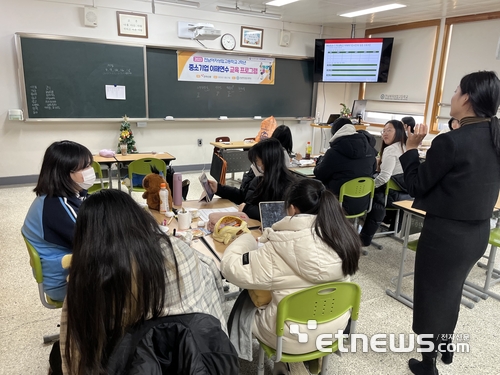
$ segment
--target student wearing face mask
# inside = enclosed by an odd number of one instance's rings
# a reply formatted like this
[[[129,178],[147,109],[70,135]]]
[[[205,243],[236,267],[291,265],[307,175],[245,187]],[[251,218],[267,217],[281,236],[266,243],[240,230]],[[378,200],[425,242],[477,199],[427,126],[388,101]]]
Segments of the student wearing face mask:
[[[247,189],[245,190],[234,187],[219,184],[215,181],[209,180],[210,185],[215,194],[222,198],[228,199],[239,205],[239,210],[246,213],[252,219],[260,220],[259,203],[263,201],[283,201],[284,193],[288,187],[295,179],[292,174],[288,169],[286,165],[285,157],[281,143],[276,139],[270,138],[261,141],[255,145],[249,150],[248,157],[252,165],[252,169],[256,175],[251,181]]]
[[[95,174],[91,165],[93,160],[91,152],[84,146],[74,142],[66,140],[52,143],[46,150],[37,184],[34,190],[36,197],[27,214],[22,229],[23,234],[38,252],[41,260],[44,279],[44,290],[52,300],[63,301],[66,294],[66,278],[68,271],[62,268],[61,261],[63,256],[72,252],[73,236],[77,214],[80,205],[87,195],[87,189],[93,185],[95,180]]]

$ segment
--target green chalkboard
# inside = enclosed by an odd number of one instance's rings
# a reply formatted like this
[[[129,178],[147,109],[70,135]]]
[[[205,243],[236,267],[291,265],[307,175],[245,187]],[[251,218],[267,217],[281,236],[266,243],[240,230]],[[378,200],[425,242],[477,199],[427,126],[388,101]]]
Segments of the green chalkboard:
[[[310,117],[312,113],[313,83],[312,60],[297,60],[277,58],[275,66],[275,85],[209,83],[177,81],[177,52],[173,50],[154,48],[147,48],[148,93],[149,111],[149,118],[162,118],[169,116],[176,118],[218,118],[222,116],[241,118],[259,116],[266,117],[272,115],[276,117]]]
[[[71,40],[51,39],[21,35],[19,38],[22,56],[22,64],[26,104],[29,118],[36,119],[61,118],[120,118],[125,115],[132,118],[146,118],[146,112],[144,52],[145,48],[141,46],[120,45]],[[105,85],[125,86],[126,100],[114,100],[106,99]]]

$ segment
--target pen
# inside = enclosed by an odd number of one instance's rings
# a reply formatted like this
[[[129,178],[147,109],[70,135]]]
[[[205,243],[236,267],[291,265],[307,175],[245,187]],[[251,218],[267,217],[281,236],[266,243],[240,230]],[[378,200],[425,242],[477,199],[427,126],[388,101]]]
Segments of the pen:
[[[176,216],[172,216],[169,220],[167,224],[167,225],[171,225],[170,224],[174,218]]]

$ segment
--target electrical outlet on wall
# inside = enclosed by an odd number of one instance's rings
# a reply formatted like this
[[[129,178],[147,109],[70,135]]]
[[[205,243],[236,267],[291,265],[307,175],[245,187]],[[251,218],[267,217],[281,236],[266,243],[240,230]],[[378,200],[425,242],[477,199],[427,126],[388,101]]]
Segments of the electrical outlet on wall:
[[[200,147],[204,146],[203,145],[203,140],[202,139],[198,139],[197,141],[197,145]]]

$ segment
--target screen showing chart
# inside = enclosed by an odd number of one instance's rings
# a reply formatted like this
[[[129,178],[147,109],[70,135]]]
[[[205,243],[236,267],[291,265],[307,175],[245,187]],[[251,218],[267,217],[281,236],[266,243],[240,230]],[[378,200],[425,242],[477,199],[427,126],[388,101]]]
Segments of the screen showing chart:
[[[392,50],[393,38],[352,38],[350,39],[330,39],[316,40],[315,59],[315,69],[314,71],[315,81],[322,82],[387,82],[390,61]]]

